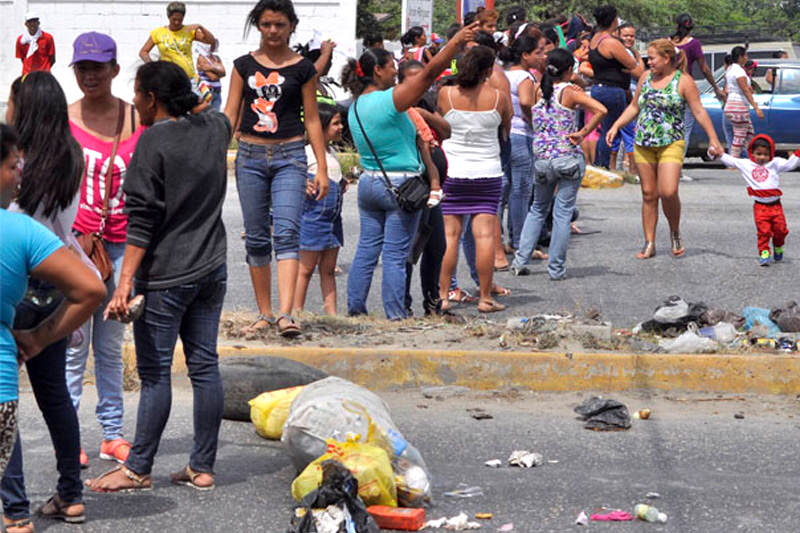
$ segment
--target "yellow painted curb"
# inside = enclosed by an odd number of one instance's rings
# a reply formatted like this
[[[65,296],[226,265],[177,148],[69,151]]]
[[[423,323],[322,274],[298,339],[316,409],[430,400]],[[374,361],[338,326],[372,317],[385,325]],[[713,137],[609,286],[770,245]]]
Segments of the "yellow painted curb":
[[[376,390],[434,385],[459,385],[482,391],[512,387],[543,391],[565,391],[588,390],[611,391],[645,389],[707,391],[737,393],[796,394],[800,391],[800,356],[780,355],[714,355],[543,353],[440,350],[392,350],[349,348],[290,347],[282,346],[243,347],[222,345],[218,347],[220,357],[266,355],[283,357],[301,362]],[[182,348],[177,346],[173,372],[186,372]],[[132,345],[125,345],[125,355],[133,361]]]

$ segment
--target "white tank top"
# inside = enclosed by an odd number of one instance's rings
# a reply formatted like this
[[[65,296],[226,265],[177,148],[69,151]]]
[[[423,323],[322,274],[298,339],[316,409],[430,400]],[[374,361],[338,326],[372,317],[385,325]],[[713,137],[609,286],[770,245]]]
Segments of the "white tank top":
[[[448,91],[451,109],[443,116],[451,126],[451,137],[443,141],[442,146],[448,161],[448,177],[473,179],[501,177],[503,173],[500,157],[500,149],[498,135],[498,129],[502,121],[501,116],[497,109],[500,93],[496,90],[496,98],[493,110],[479,111],[460,110],[453,107],[451,95],[452,89]]]

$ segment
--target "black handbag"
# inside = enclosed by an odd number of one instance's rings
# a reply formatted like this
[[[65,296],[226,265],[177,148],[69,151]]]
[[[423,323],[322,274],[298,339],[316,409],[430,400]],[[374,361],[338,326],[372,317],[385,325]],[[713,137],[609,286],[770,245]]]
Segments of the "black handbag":
[[[416,212],[426,205],[430,192],[430,185],[422,176],[418,175],[410,177],[398,187],[393,186],[372,144],[365,131],[357,110],[357,106],[358,98],[353,104],[354,113],[364,138],[381,171],[386,185],[388,189],[394,196],[399,207],[403,210],[410,213]]]

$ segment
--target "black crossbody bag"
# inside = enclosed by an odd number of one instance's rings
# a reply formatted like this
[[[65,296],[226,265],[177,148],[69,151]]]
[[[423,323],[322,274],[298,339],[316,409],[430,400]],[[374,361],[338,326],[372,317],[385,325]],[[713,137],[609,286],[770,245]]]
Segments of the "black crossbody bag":
[[[372,144],[365,131],[357,110],[357,103],[358,99],[353,103],[354,113],[363,136],[382,173],[387,188],[392,193],[401,209],[410,213],[416,212],[426,205],[430,192],[430,185],[422,176],[418,175],[410,177],[399,187],[394,187],[389,179],[387,174]]]

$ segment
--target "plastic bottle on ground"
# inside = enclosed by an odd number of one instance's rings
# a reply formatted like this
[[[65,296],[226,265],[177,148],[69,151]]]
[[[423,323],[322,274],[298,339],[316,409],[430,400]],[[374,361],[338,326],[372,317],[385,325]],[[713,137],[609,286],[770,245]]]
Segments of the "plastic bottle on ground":
[[[645,504],[637,504],[634,510],[634,514],[640,519],[649,522],[667,523],[667,515],[659,511],[656,507]]]

